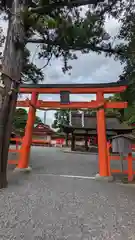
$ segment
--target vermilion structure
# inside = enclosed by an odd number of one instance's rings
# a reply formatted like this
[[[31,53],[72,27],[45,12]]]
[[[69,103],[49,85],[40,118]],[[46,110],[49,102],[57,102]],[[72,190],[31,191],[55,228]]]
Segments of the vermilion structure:
[[[105,108],[127,108],[127,102],[106,102],[103,94],[119,93],[125,91],[127,87],[125,84],[121,84],[118,82],[114,83],[95,84],[56,84],[26,85],[22,85],[20,89],[20,93],[25,94],[31,94],[31,100],[26,99],[26,100],[16,102],[18,107],[29,107],[29,110],[27,123],[25,133],[22,144],[21,151],[21,157],[18,163],[18,168],[23,169],[28,168],[29,162],[29,158],[30,150],[32,139],[32,134],[35,117],[36,109],[80,109],[95,108],[97,111],[97,121],[98,143],[98,147],[99,169],[99,174],[104,177],[109,175],[107,156],[107,142],[106,135],[105,112]],[[38,100],[38,94],[60,94],[64,92],[71,94],[96,94],[96,100],[88,102],[71,102],[43,101]]]

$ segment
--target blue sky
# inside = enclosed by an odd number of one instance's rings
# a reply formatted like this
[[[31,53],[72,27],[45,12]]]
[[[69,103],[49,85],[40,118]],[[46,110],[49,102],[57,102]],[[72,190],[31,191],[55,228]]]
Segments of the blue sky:
[[[73,67],[71,71],[71,75],[63,74],[62,70],[62,63],[60,59],[57,60],[55,59],[52,60],[50,65],[44,69],[44,83],[71,83],[96,83],[116,81],[118,80],[118,77],[122,71],[122,67],[119,61],[116,61],[112,58],[105,58],[105,54],[99,55],[92,53],[85,55],[78,52],[78,59],[71,62],[72,67]],[[31,52],[31,56],[35,64],[41,68],[45,64],[45,60],[38,60],[38,47],[34,44],[29,44],[28,47]],[[118,32],[119,28],[119,23],[112,19],[106,20],[106,28],[109,34],[113,36]],[[92,99],[96,99],[94,95],[75,95],[70,98],[74,101],[88,101]],[[50,125],[52,124],[54,117],[54,111],[48,111],[46,117],[46,123]],[[46,96],[41,94],[38,99],[48,99],[49,101],[54,100],[59,100],[59,96],[55,95],[50,95]],[[44,111],[37,111],[37,115],[44,119]],[[7,24],[0,20],[0,23],[4,28],[6,35]]]

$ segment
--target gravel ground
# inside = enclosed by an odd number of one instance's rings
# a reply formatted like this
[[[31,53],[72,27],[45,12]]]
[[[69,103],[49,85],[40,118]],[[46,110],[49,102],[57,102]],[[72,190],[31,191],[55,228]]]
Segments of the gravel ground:
[[[97,172],[98,166],[96,155],[79,155],[63,153],[60,149],[48,148],[42,148],[32,148],[31,159],[31,164],[34,170],[29,174],[22,174],[18,173],[10,174],[9,181],[9,185],[7,189],[1,191],[0,196],[0,214],[1,218],[0,225],[0,240],[10,239],[39,240],[98,240],[122,240],[135,239],[135,186],[120,185],[115,183],[99,182],[88,179],[84,179],[70,178],[59,176],[61,174],[65,175],[84,176],[92,176]]]

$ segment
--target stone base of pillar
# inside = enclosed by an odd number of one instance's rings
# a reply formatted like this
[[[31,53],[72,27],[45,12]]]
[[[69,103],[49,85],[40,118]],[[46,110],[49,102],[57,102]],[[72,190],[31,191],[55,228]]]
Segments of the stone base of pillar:
[[[27,168],[18,168],[16,167],[13,172],[21,172],[28,173],[32,171],[32,169],[29,165]]]
[[[110,182],[114,181],[114,177],[112,176],[100,176],[100,174],[96,174],[95,176],[95,180],[99,181],[103,181]]]

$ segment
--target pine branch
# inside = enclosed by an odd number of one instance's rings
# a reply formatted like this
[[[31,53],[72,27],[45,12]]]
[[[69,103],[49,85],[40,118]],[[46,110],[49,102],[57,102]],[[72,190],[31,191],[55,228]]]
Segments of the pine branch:
[[[68,48],[68,50],[72,50],[79,51],[85,50],[85,49],[97,52],[102,52],[110,54],[114,54],[123,55],[124,53],[125,52],[121,49],[115,49],[110,47],[106,48],[105,46],[97,46],[91,43],[81,43],[81,45],[80,45],[77,43],[70,45],[68,43],[68,47],[66,44],[65,47],[66,48]],[[42,39],[28,39],[27,43],[44,44],[56,46],[60,46],[60,43],[58,41],[54,41]],[[64,48],[64,45],[63,46]]]
[[[83,6],[91,4],[92,6],[92,4],[96,6],[99,2],[100,3],[104,2],[104,0],[70,0],[70,2],[67,0],[65,1],[56,2],[48,5],[47,5],[34,8],[29,8],[29,11],[33,13],[38,13],[43,14],[47,13],[46,14],[54,10],[54,9],[58,9],[63,7],[67,7],[71,8],[76,7]]]

